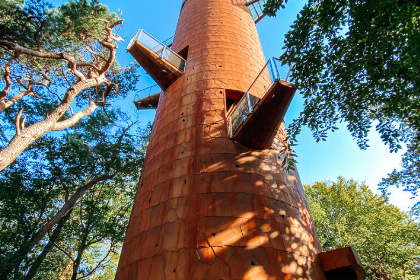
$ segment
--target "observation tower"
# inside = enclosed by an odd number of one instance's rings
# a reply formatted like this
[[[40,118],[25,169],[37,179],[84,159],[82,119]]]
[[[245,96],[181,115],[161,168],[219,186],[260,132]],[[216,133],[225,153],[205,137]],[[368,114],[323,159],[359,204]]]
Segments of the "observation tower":
[[[320,257],[321,249],[297,172],[288,173],[281,168],[283,143],[287,137],[282,120],[296,89],[288,80],[287,70],[282,76],[279,60],[265,60],[255,25],[263,16],[262,8],[265,1],[219,0],[184,0],[182,6],[173,42],[160,42],[143,30],[136,33],[126,48],[155,81],[160,88],[135,102],[138,109],[156,108],[156,116],[116,276],[116,280],[153,279],[218,279],[336,279],[328,272],[347,269],[354,278],[336,278],[341,279],[361,279],[357,259],[351,249]],[[338,264],[335,260],[345,258],[349,261]]]

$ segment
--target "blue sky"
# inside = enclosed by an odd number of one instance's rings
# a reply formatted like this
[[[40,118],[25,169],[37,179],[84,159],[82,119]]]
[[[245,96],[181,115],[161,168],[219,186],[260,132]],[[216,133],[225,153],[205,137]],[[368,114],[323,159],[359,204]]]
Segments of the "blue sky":
[[[298,139],[298,145],[295,150],[298,156],[298,170],[303,184],[311,184],[317,181],[334,180],[339,176],[360,181],[364,181],[375,191],[380,180],[395,168],[399,168],[401,161],[401,154],[390,154],[388,148],[382,144],[378,134],[374,130],[369,134],[370,148],[364,151],[360,150],[345,128],[345,124],[341,124],[339,131],[329,134],[327,141],[316,143],[308,129],[304,128]],[[125,65],[135,60],[124,50],[128,42],[137,29],[144,29],[157,39],[162,41],[174,35],[182,0],[150,1],[116,0],[102,0],[101,2],[109,6],[111,12],[121,10],[124,21],[120,34],[126,41],[120,45],[117,55],[119,62]],[[280,11],[276,17],[266,17],[257,24],[259,35],[266,59],[281,55],[283,46],[284,36],[306,1],[289,1],[284,10]],[[405,210],[415,202],[409,199],[410,195],[393,188],[390,202]],[[285,118],[286,126],[294,118],[298,116],[303,107],[303,100],[297,92]],[[136,115],[145,123],[153,120],[154,110],[136,111]],[[154,83],[144,71],[138,88],[142,89]],[[126,98],[123,102],[125,108],[135,110],[132,104],[134,93]],[[61,0],[53,0],[52,3],[57,4],[65,2]]]

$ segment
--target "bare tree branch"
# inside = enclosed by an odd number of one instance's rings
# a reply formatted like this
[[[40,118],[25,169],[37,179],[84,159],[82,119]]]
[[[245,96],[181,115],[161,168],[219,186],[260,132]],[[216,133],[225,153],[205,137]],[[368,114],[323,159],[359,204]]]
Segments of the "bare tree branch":
[[[96,65],[89,63],[77,63],[77,67],[89,67],[94,69],[99,72],[100,70]]]
[[[39,28],[37,30],[35,34],[35,39],[38,51],[42,52],[42,51],[39,41],[39,35],[43,28],[46,22],[46,20],[44,20],[41,24]]]
[[[24,115],[20,120],[20,130],[23,130],[25,127],[26,116]]]
[[[68,67],[72,70],[73,74],[81,81],[86,79],[82,72],[78,71],[76,65],[76,61],[73,56],[63,52],[46,51],[42,51],[34,50],[27,48],[21,46],[13,42],[6,41],[0,40],[0,47],[11,50],[13,50],[19,54],[25,54],[34,57],[50,59],[64,60],[68,63]]]
[[[21,91],[21,92],[7,101],[0,101],[0,113],[2,112],[11,106],[17,101],[23,98],[24,96],[29,95],[30,95],[36,98],[40,98],[37,94],[31,91],[32,92],[25,91]]]
[[[97,107],[94,101],[90,100],[89,101],[89,107],[83,110],[78,112],[71,117],[63,121],[58,122],[53,125],[55,126],[52,126],[51,130],[62,130],[72,126],[79,122],[81,118],[82,118],[89,115],[94,112]]]
[[[112,28],[122,24],[123,20],[121,19],[111,24],[107,20],[102,20],[105,24],[105,28],[106,38],[97,44],[108,50],[104,52],[106,55],[106,60],[97,64],[95,63],[82,61],[80,65],[87,65],[91,70],[85,77],[86,69],[81,71],[77,69],[78,65],[75,56],[68,53],[57,51],[44,51],[35,50],[23,47],[13,42],[0,40],[0,48],[13,51],[16,53],[26,55],[30,58],[51,59],[59,60],[67,62],[67,66],[77,80],[74,84],[66,78],[65,70],[63,76],[69,86],[58,106],[45,116],[44,120],[35,123],[23,129],[20,129],[20,119],[17,127],[20,133],[15,135],[6,147],[0,151],[0,171],[12,163],[17,157],[21,153],[32,143],[41,136],[52,130],[57,130],[66,128],[78,122],[81,118],[90,114],[96,109],[96,105],[90,101],[89,107],[75,114],[67,120],[59,121],[70,107],[75,97],[81,92],[89,88],[97,86],[107,82],[105,74],[112,66],[115,60],[117,46],[114,42],[118,39],[112,32]],[[32,78],[21,78],[21,85],[26,88],[29,95],[35,95],[30,88],[35,82]],[[32,77],[27,71],[18,61],[18,65],[22,67],[22,72],[26,73],[27,77]],[[107,90],[104,96],[109,95],[112,88],[108,85]],[[0,110],[7,106],[0,102]],[[51,84],[43,82],[42,85],[47,87]],[[95,69],[94,64],[99,70]]]
[[[18,59],[18,52],[15,51],[13,55],[14,56],[11,56],[5,66],[5,73],[3,77],[4,77],[6,84],[4,89],[0,93],[0,101],[4,101],[6,98],[11,86],[11,81],[10,76],[11,72],[10,67],[13,62],[17,57]]]
[[[16,135],[20,135],[21,129],[20,123],[20,119],[23,109],[21,106],[17,114],[15,119],[15,123]]]

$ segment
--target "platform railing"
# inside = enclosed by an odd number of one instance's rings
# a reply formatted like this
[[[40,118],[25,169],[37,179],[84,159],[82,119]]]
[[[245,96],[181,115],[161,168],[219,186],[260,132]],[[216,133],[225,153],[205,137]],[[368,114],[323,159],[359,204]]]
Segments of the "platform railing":
[[[266,0],[249,0],[248,2],[247,0],[246,6],[248,6],[255,23],[257,23],[265,16],[264,11],[264,4],[266,4]]]
[[[268,61],[259,73],[246,92],[238,102],[230,115],[229,120],[229,134],[231,139],[238,129],[251,113],[260,100],[265,94],[272,84],[280,80],[287,81],[290,75],[290,68],[287,64],[283,64],[278,58],[273,58]],[[261,85],[266,85],[268,81],[267,80],[268,76],[271,83],[269,87],[263,86]]]
[[[169,62],[177,68],[183,72],[185,72],[186,60],[180,56],[171,49],[172,44],[165,41],[165,44],[159,41],[144,30],[142,29],[136,32],[130,41],[127,49],[130,49],[136,41],[140,43],[149,49],[157,54],[161,57]]]
[[[134,101],[148,97],[149,97],[154,94],[159,92],[160,90],[159,86],[156,84],[153,85],[148,87],[147,87],[137,91],[135,94],[134,99]]]

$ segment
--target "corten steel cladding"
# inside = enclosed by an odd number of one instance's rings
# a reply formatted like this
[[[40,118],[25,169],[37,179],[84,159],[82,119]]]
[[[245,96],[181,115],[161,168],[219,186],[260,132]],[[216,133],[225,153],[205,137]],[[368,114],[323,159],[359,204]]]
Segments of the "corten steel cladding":
[[[188,46],[186,72],[161,94],[152,133],[127,232],[116,277],[117,280],[152,279],[254,279],[324,279],[316,256],[320,249],[298,174],[289,174],[281,170],[281,155],[275,142],[272,149],[254,150],[228,139],[225,94],[226,90],[246,91],[266,63],[253,19],[243,1],[233,0],[186,0],[181,11],[174,39],[173,49],[176,53]],[[261,87],[269,88],[270,83],[267,72],[262,74],[266,76],[266,84],[260,83]],[[284,129],[280,128],[277,137],[284,137]]]

